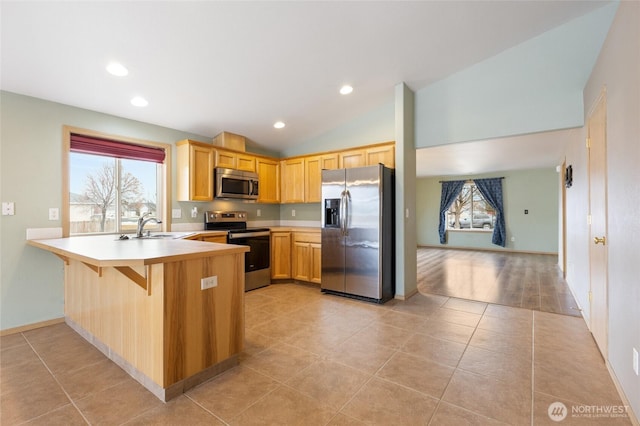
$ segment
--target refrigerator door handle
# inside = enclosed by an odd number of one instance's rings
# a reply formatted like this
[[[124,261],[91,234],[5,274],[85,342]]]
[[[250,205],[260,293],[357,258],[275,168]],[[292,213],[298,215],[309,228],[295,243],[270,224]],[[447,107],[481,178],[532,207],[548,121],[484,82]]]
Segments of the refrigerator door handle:
[[[350,200],[350,194],[349,190],[346,190],[345,193],[344,197],[345,201],[345,205],[344,228],[344,235],[348,237],[349,231],[348,233],[349,225],[350,203],[349,198]]]
[[[342,191],[340,195],[339,218],[340,216],[340,230],[341,236],[344,236],[345,234],[345,191]]]

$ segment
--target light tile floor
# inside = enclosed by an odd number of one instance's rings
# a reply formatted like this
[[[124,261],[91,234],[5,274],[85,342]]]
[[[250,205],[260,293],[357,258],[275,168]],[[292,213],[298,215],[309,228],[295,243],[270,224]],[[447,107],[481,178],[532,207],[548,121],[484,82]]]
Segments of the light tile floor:
[[[438,296],[419,294],[406,301],[391,301],[382,306],[320,293],[317,287],[281,283],[246,293],[246,345],[239,365],[165,405],[64,324],[60,324],[4,337],[0,341],[0,422],[3,426],[18,424],[67,425],[83,424],[264,425],[340,425],[363,424],[402,425],[499,425],[562,424],[579,425],[630,424],[629,418],[579,418],[571,414],[573,407],[623,405],[597,349],[581,318]],[[568,417],[561,423],[552,422],[548,414],[550,404],[561,401],[567,407]]]

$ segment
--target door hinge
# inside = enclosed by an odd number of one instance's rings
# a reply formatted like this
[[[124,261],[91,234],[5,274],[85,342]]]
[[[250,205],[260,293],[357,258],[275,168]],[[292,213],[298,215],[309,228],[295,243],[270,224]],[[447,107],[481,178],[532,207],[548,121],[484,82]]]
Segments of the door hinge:
[[[585,140],[586,148],[589,149],[590,149],[591,145],[591,140],[588,136]]]
[[[593,295],[591,291],[589,291],[588,294],[588,299],[590,303],[593,299]]]

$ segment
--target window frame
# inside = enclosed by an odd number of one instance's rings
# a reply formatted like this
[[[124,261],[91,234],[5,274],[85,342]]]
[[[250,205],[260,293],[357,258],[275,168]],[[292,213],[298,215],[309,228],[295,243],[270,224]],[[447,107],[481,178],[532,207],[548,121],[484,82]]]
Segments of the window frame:
[[[165,159],[161,166],[162,174],[161,179],[163,187],[162,194],[162,201],[157,207],[159,212],[161,212],[163,222],[161,226],[164,232],[171,229],[171,196],[172,192],[171,171],[171,163],[172,145],[168,144],[104,133],[65,125],[63,129],[62,142],[63,140],[62,161],[62,212],[61,216],[62,222],[62,237],[70,237],[70,157],[71,133],[83,136],[114,140],[120,142],[140,145],[163,149],[165,152]],[[100,233],[96,235],[109,235]]]

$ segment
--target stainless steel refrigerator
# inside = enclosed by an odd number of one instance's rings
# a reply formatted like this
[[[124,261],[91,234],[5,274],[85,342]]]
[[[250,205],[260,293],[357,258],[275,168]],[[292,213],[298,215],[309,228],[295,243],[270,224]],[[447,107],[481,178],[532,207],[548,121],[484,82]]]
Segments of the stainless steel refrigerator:
[[[394,185],[394,171],[381,165],[364,167],[322,171],[322,272],[321,287],[322,291],[361,298],[381,303],[393,298],[395,290]]]

